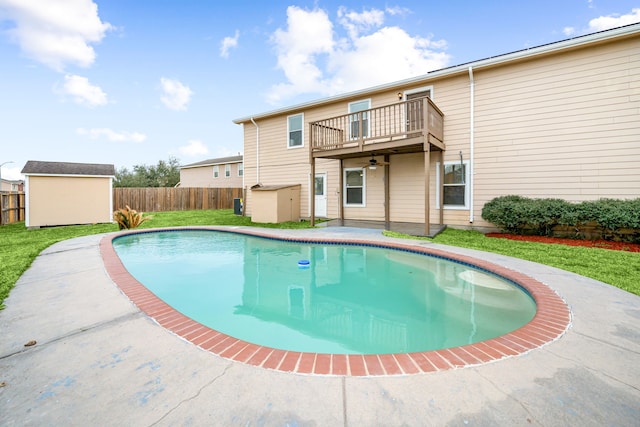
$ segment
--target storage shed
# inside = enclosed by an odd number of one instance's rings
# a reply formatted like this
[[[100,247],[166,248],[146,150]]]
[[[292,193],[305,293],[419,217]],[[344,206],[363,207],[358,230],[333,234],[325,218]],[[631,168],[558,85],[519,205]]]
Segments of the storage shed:
[[[251,218],[253,222],[260,223],[276,223],[300,220],[300,198],[301,184],[285,185],[255,186],[251,189],[254,202],[254,210]]]
[[[33,161],[28,161],[22,170],[25,177],[26,208],[25,219],[25,225],[30,228],[35,227],[65,225],[103,223],[112,222],[113,205],[112,198],[112,183],[115,176],[115,166],[110,164],[99,164]]]

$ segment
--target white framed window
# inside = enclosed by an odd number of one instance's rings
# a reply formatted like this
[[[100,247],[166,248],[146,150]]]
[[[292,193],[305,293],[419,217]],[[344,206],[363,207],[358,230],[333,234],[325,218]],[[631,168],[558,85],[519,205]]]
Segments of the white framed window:
[[[352,139],[356,139],[360,138],[360,120],[362,120],[362,137],[365,138],[370,135],[370,131],[369,127],[370,123],[369,118],[369,112],[367,112],[371,107],[371,100],[369,99],[348,103],[348,113],[361,113],[359,114],[352,114],[350,117],[350,132],[349,137]]]
[[[348,169],[344,169],[344,175],[343,179],[344,185],[343,191],[344,197],[344,206],[351,207],[365,207],[366,203],[366,169],[360,168],[350,168]]]
[[[292,115],[287,117],[287,128],[288,148],[294,148],[303,147],[304,137],[303,127],[304,121],[304,116],[301,112],[300,114]]]
[[[225,167],[225,177],[230,177],[231,175],[231,166],[230,164],[226,164]]]
[[[237,169],[238,171],[238,177],[243,176],[243,163],[238,163]]]
[[[444,193],[444,209],[469,209],[469,161],[444,162],[444,182],[442,186]],[[440,169],[441,165],[438,161],[436,165],[436,207],[440,208]]]
[[[213,168],[213,176],[214,178],[218,178],[219,176],[219,167],[218,165],[214,165]]]

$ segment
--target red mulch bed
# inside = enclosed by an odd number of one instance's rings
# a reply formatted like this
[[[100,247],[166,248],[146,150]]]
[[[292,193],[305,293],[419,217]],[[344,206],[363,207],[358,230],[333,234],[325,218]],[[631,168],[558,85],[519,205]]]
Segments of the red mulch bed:
[[[592,247],[605,249],[626,251],[631,252],[640,252],[640,244],[602,240],[586,240],[559,238],[542,236],[528,236],[503,233],[487,233],[486,237],[503,238],[514,240],[536,242],[542,243],[561,244],[572,246]]]

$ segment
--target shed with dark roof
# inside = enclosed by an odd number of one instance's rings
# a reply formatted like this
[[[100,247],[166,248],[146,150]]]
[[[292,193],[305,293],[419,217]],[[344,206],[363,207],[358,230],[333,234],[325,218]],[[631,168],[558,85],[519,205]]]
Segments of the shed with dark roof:
[[[21,170],[25,177],[26,206],[25,219],[25,225],[30,228],[48,226],[103,223],[112,222],[113,203],[112,198],[112,183],[115,176],[115,167],[111,164],[103,164],[33,161],[29,160]]]

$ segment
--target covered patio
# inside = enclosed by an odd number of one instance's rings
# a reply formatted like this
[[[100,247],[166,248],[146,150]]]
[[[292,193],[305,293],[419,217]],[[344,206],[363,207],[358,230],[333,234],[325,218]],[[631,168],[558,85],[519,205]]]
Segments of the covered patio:
[[[419,223],[399,222],[389,221],[391,222],[380,221],[360,220],[338,219],[335,219],[316,224],[316,227],[347,227],[351,229],[356,228],[366,230],[386,230],[416,236],[433,238],[446,229],[446,225],[440,224],[429,224],[428,233],[425,233],[425,229],[424,225]]]
[[[439,220],[437,224],[429,224],[431,209],[430,198],[431,154],[435,153],[439,162],[443,163],[445,147],[443,135],[444,115],[429,97],[425,96],[362,111],[325,119],[310,123],[310,149],[309,156],[312,178],[316,173],[316,158],[340,160],[339,188],[343,188],[343,180],[344,160],[371,156],[368,168],[373,169],[380,167],[384,168],[384,218],[380,221],[387,229],[391,229],[389,184],[390,176],[389,172],[390,156],[395,154],[424,153],[424,174],[419,178],[424,179],[424,223],[411,225],[420,227],[422,231],[407,234],[430,236],[438,233],[444,227],[443,214],[443,190],[439,191]],[[311,224],[315,226],[315,187],[311,185],[310,214]],[[350,220],[344,216],[344,200],[341,194],[339,206],[339,221]],[[444,183],[444,168],[440,169],[440,186]],[[383,161],[379,162],[374,156],[383,156]]]

